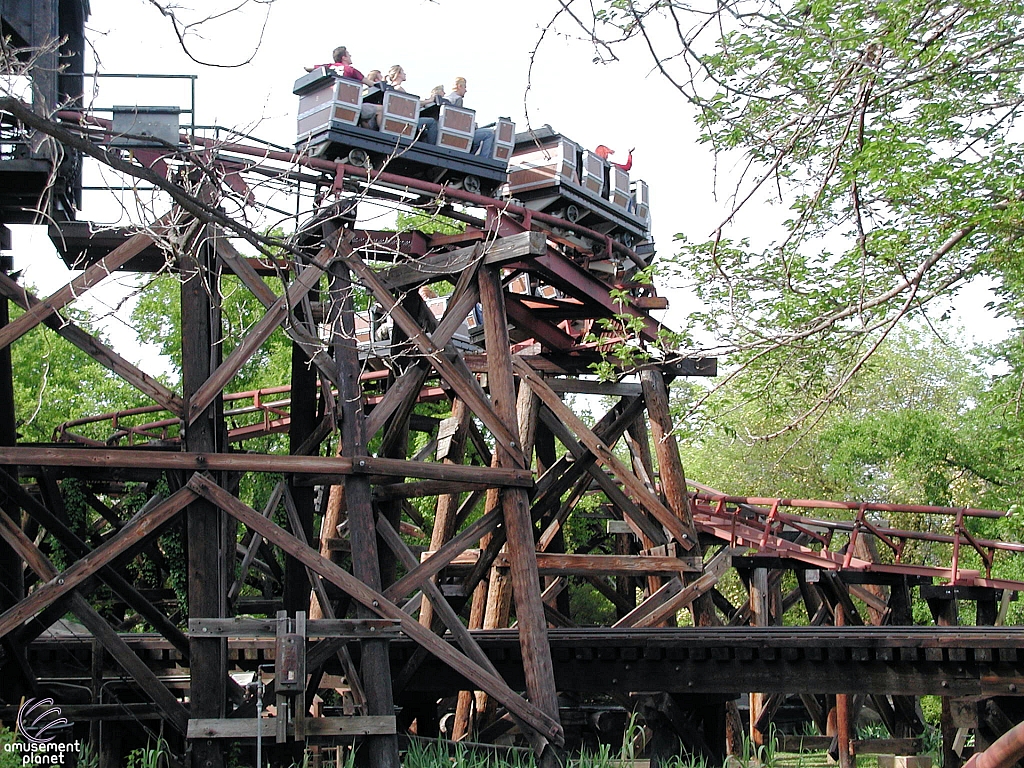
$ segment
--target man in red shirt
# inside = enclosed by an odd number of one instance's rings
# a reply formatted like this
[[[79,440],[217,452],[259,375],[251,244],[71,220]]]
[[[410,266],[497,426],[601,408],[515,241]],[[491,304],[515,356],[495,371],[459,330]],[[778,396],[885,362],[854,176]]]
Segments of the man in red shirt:
[[[623,170],[628,172],[631,168],[632,162],[632,152],[634,148],[631,148],[628,153],[628,157],[626,163],[622,164],[612,162],[608,159],[616,152],[603,144],[597,146],[595,149],[595,154],[604,159],[609,160],[610,163]]]

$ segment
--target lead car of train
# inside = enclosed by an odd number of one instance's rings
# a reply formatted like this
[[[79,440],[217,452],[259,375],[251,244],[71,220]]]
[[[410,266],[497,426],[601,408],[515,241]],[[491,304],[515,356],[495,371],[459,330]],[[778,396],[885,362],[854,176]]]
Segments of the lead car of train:
[[[516,134],[513,122],[503,117],[484,129],[493,133],[492,150],[484,157],[474,145],[474,135],[478,136],[475,111],[441,102],[424,109],[419,96],[395,90],[367,89],[358,81],[338,77],[326,68],[319,68],[297,80],[292,91],[299,96],[297,149],[318,156],[463,189],[470,192],[513,200],[527,208],[557,216],[635,246],[650,239],[650,216],[648,187],[642,180],[630,180],[628,173],[548,127]],[[364,102],[379,105],[378,130],[358,126]],[[437,120],[437,143],[428,143],[417,127],[424,116]]]

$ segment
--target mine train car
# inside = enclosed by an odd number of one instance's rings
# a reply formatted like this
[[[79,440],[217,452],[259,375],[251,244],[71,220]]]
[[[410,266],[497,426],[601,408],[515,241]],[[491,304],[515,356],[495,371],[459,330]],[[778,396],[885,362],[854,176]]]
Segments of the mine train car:
[[[648,187],[642,180],[630,181],[629,173],[553,130],[548,124],[540,128],[516,135],[515,145],[508,172],[507,194],[530,209],[548,213],[619,239],[627,245],[636,247],[648,240],[651,226]]]
[[[391,89],[372,88],[367,91],[360,82],[335,76],[322,67],[296,81],[293,91],[299,97],[297,149],[335,160],[340,159],[352,165],[365,166],[368,162],[378,169],[385,165],[389,173],[452,186],[471,192],[492,195],[506,182],[506,172],[514,143],[515,129],[511,120],[501,118],[493,125],[494,139],[490,157],[472,153],[476,124],[474,111],[444,103],[422,108],[419,96]],[[380,107],[379,130],[367,129],[358,125],[364,103]],[[421,117],[434,118],[438,124],[437,144],[430,144],[419,134],[418,124]]]
[[[648,187],[642,180],[630,181],[629,173],[554,131],[550,126],[517,134],[513,122],[501,117],[493,126],[493,147],[486,157],[474,152],[475,111],[446,104],[434,104],[422,110],[419,96],[391,89],[365,89],[360,82],[339,77],[323,66],[296,81],[293,91],[299,98],[296,149],[358,166],[385,167],[391,173],[510,199],[532,210],[552,214],[614,238],[642,251],[649,248],[650,218]],[[428,143],[418,129],[420,117],[430,117],[438,121],[437,144]],[[358,126],[364,103],[378,108],[379,131]]]

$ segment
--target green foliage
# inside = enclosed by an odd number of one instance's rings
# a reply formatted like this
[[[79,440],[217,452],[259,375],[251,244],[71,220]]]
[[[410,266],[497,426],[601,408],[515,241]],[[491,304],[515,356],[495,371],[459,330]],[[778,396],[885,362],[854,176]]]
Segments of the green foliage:
[[[396,230],[400,232],[411,230],[417,230],[429,234],[439,234],[446,235],[464,232],[466,227],[464,223],[436,213],[432,214],[425,213],[421,214],[414,214],[399,212],[396,218]]]
[[[134,750],[127,755],[125,764],[126,768],[164,768],[168,765],[166,751],[166,744],[160,739],[155,747],[149,746]]]
[[[181,377],[181,285],[178,276],[163,274],[154,278],[143,290],[132,313],[132,321],[142,343],[151,345],[168,360],[175,377]],[[289,380],[291,359],[291,345],[283,331],[279,327],[242,368],[226,389],[230,393],[283,384]],[[245,337],[249,329],[264,316],[266,309],[237,278],[226,274],[220,281],[220,305],[224,338],[222,354],[225,359]]]
[[[12,347],[12,365],[17,429],[23,441],[47,442],[52,440],[55,428],[69,419],[148,404],[144,397],[85,353],[58,336],[50,328],[38,327],[17,340]],[[108,436],[109,424],[76,428],[75,433],[102,440]],[[89,328],[89,317],[82,312],[65,311],[77,325]],[[20,316],[20,310],[12,309],[12,318]]]
[[[18,740],[16,731],[8,729],[7,727],[0,724],[0,768],[19,768],[22,764],[22,759],[20,753],[6,751],[5,746],[14,744]]]

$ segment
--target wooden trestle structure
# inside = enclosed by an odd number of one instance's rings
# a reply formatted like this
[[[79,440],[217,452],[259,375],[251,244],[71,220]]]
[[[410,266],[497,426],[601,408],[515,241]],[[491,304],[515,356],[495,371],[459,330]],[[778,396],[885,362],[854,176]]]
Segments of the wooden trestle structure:
[[[666,305],[651,286],[630,279],[647,258],[591,231],[499,201],[336,163],[183,137],[189,152],[171,152],[177,181],[137,165],[127,170],[162,186],[173,202],[168,214],[136,231],[83,233],[81,222],[57,222],[67,255],[83,272],[64,288],[39,301],[7,274],[0,275],[0,511],[4,722],[11,722],[23,696],[52,696],[81,727],[106,728],[105,765],[115,765],[130,727],[109,727],[117,719],[163,732],[172,752],[198,766],[222,766],[230,743],[254,744],[258,727],[279,759],[293,759],[304,746],[359,739],[373,767],[397,766],[399,734],[437,735],[441,715],[453,713],[447,735],[485,740],[514,729],[546,761],[564,747],[610,737],[609,713],[640,710],[661,756],[682,749],[721,759],[737,733],[735,696],[753,690],[749,708],[753,737],[762,738],[787,694],[796,696],[823,733],[835,733],[844,765],[865,748],[850,732],[857,709],[869,702],[890,730],[889,751],[913,751],[922,728],[914,696],[940,695],[949,750],[959,728],[974,728],[978,745],[992,740],[1019,716],[1014,696],[1024,689],[1023,633],[1011,628],[910,628],[910,589],[930,599],[938,624],[959,625],[958,602],[975,603],[977,624],[995,624],[1019,583],[990,578],[992,556],[1020,556],[1021,545],[976,539],[969,520],[992,512],[855,504],[799,515],[781,500],[732,498],[687,482],[673,432],[668,383],[677,376],[714,374],[714,360],[649,358],[632,377],[605,384],[589,373],[629,324],[635,344],[653,349],[661,328],[650,312]],[[19,338],[44,324],[149,397],[154,406],[111,416],[110,440],[81,437],[91,414],[70,414],[59,443],[26,446],[17,440],[9,356]],[[167,269],[180,279],[182,366],[180,389],[169,388],[60,313],[113,271]],[[244,229],[218,206],[234,189],[268,178],[325,192],[329,200],[272,261],[244,257],[233,244]],[[353,208],[372,197],[462,218],[467,229],[455,235],[364,231],[354,225]],[[278,328],[293,344],[290,386],[233,397],[234,377]],[[16,118],[114,166],[128,160],[107,154],[108,124],[76,115],[51,125],[28,112]],[[249,291],[267,312],[226,355],[220,302],[225,274]],[[144,557],[164,586],[175,567],[169,541],[179,541],[187,575],[187,616],[164,589],[144,588],[128,566]],[[603,600],[612,626],[577,628],[572,595]],[[948,520],[941,534],[899,530],[882,520],[890,512]],[[950,569],[912,563],[914,541],[953,550]],[[265,677],[275,717],[258,711],[241,672]],[[90,529],[74,531],[67,510],[72,492],[95,512]],[[604,397],[593,421],[574,410],[573,394]],[[718,587],[734,571],[744,598]],[[802,611],[806,627],[782,629],[784,619]],[[134,507],[122,496],[128,487],[147,501]],[[59,569],[50,556],[58,544],[68,561]],[[968,552],[979,553],[981,569],[969,570]],[[313,704],[326,691],[336,710]],[[697,627],[673,628],[687,614]],[[23,313],[9,321],[9,302]]]

